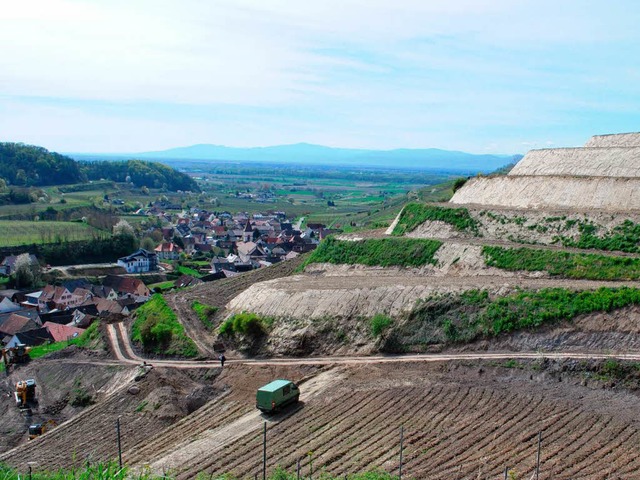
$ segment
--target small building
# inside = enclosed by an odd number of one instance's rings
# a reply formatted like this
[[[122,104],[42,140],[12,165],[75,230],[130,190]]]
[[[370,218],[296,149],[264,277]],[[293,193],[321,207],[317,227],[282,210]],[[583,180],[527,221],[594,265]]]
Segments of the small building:
[[[179,246],[172,242],[161,242],[154,250],[158,258],[163,259],[174,260],[178,258],[182,250]]]
[[[51,322],[44,322],[43,327],[47,329],[49,333],[55,342],[66,341],[70,340],[77,337],[82,334],[85,330],[80,328],[69,326]]]
[[[144,297],[148,297],[152,294],[149,289],[141,280],[134,278],[115,275],[107,275],[103,281],[103,286],[108,287],[116,291],[121,296]]]
[[[158,270],[157,256],[155,252],[150,252],[144,249],[139,249],[139,250],[128,256],[118,259],[117,264],[125,269],[127,273],[140,273]]]
[[[27,331],[19,332],[15,334],[7,341],[6,346],[8,348],[14,347],[20,344],[31,346],[37,346],[49,342],[53,342],[55,341],[49,332],[47,328],[42,327],[40,328],[32,329]]]

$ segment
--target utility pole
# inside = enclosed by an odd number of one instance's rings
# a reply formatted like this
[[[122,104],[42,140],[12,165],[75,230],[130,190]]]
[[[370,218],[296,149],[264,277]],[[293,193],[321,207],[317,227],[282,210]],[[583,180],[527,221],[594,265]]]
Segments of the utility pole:
[[[400,446],[399,467],[399,480],[402,480],[402,476],[403,456],[403,425],[401,425],[400,434]]]
[[[266,448],[267,428],[267,425],[266,420],[263,424],[263,474],[262,476],[263,480],[266,480],[266,463],[267,459]]]
[[[119,461],[119,467],[121,470],[123,466],[122,463],[122,457],[121,442],[120,421],[120,417],[118,417],[116,422],[117,442],[118,453]]]
[[[541,457],[541,448],[542,432],[540,431],[538,435],[538,446],[537,450],[536,471],[536,480],[539,480],[540,463]]]

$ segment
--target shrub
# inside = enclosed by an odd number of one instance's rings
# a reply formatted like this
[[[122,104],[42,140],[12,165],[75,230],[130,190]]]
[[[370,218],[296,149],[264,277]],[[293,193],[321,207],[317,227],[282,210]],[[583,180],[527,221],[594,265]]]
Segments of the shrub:
[[[391,318],[383,314],[377,314],[371,318],[371,329],[372,333],[375,337],[379,337],[381,335],[390,327],[393,322]]]
[[[242,313],[234,314],[223,322],[219,328],[219,333],[222,335],[232,336],[235,334],[245,335],[255,339],[263,336],[266,332],[266,328],[265,321],[255,313],[243,312]]]
[[[93,404],[94,402],[93,398],[83,386],[78,379],[74,384],[74,388],[71,394],[70,400],[70,404],[75,407],[85,407]]]
[[[465,178],[459,178],[455,180],[455,181],[452,188],[454,193],[458,190],[464,186],[467,181],[467,179]]]

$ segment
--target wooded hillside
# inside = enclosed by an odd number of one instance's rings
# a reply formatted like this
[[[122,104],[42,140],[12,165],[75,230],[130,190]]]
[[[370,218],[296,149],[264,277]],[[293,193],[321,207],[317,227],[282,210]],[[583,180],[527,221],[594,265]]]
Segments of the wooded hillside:
[[[90,180],[104,179],[119,182],[131,181],[136,187],[164,188],[170,191],[200,191],[195,181],[187,175],[160,163],[137,160],[120,161],[78,162],[69,157],[49,151],[42,147],[17,143],[0,143],[0,176],[9,186],[45,186],[84,183]]]

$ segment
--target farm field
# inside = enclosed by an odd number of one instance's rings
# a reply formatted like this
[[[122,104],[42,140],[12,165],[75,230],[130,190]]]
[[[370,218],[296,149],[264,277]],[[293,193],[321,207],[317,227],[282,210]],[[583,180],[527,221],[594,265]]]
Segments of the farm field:
[[[124,463],[135,469],[150,468],[158,474],[167,473],[181,479],[193,478],[200,472],[215,476],[229,474],[245,479],[261,473],[262,427],[267,422],[267,471],[281,466],[293,472],[300,458],[302,475],[323,471],[339,476],[374,469],[398,473],[400,426],[404,428],[403,473],[408,478],[451,479],[500,478],[507,466],[516,478],[530,478],[535,469],[538,432],[542,432],[541,478],[568,479],[632,479],[640,467],[640,409],[636,391],[603,387],[606,382],[588,381],[569,363],[538,362],[527,364],[509,361],[500,363],[475,361],[439,363],[360,364],[322,367],[286,365],[230,365],[223,370],[202,368],[185,371],[157,368],[136,385],[142,390],[137,396],[127,393],[130,383],[122,382],[101,401],[45,436],[1,456],[8,465],[20,466],[29,461],[52,468],[83,464],[87,458],[98,461],[116,457],[117,450],[112,431],[115,420],[120,415],[124,442]],[[301,384],[302,403],[272,416],[262,416],[254,407],[256,388],[273,378],[289,378]],[[203,384],[209,384],[209,401],[189,416],[179,412],[180,398],[190,391],[201,391]]]
[[[0,220],[0,247],[9,246],[15,246],[29,244],[37,244],[52,243],[62,241],[74,241],[91,239],[96,236],[103,237],[106,233],[90,226],[79,222],[67,222],[45,221],[34,222],[32,221]]]
[[[435,185],[460,175],[444,172],[409,172],[401,170],[359,169],[344,167],[316,168],[312,167],[286,168],[278,165],[242,167],[235,165],[183,164],[182,169],[192,168],[191,174],[197,178],[207,197],[216,198],[216,209],[235,211],[283,210],[291,217],[304,216],[307,222],[322,223],[331,228],[340,228],[350,231],[354,226],[388,224],[397,213],[409,192],[418,190],[426,185]],[[242,198],[246,194],[263,195],[261,200]],[[446,193],[438,198],[447,199]]]

